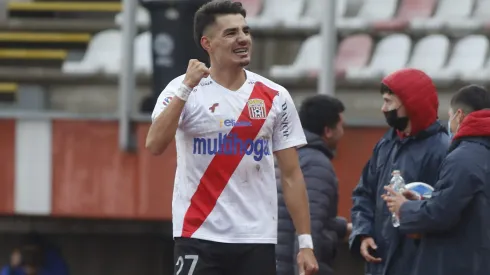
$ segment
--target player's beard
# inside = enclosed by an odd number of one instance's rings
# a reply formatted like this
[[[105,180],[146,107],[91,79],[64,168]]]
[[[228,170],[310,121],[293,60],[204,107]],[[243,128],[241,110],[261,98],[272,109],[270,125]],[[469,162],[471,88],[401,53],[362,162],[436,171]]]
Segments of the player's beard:
[[[245,67],[249,65],[250,63],[250,61],[246,60],[248,61],[242,61],[238,64],[242,67]]]

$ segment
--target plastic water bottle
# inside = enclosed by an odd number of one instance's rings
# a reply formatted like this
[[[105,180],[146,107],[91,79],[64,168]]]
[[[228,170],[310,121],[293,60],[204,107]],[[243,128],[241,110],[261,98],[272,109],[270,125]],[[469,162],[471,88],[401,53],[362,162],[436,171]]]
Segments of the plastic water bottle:
[[[394,170],[392,173],[392,177],[390,182],[390,186],[392,187],[395,192],[401,193],[406,190],[405,189],[405,182],[399,170]],[[392,213],[392,223],[394,227],[399,227],[400,223],[398,218],[395,213]]]

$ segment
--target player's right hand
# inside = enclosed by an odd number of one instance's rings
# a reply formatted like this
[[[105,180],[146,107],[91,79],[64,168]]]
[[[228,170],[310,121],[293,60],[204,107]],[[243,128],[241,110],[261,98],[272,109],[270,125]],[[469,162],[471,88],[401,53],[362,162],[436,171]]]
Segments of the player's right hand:
[[[377,245],[372,237],[366,237],[361,241],[360,252],[361,254],[367,262],[372,263],[379,263],[383,260],[381,258],[377,258],[373,256],[370,252],[370,250],[374,250],[373,251],[377,249]]]
[[[187,86],[192,89],[193,88],[199,84],[202,78],[206,78],[210,73],[209,67],[208,69],[205,64],[195,59],[191,59],[189,62],[188,66],[183,83]]]

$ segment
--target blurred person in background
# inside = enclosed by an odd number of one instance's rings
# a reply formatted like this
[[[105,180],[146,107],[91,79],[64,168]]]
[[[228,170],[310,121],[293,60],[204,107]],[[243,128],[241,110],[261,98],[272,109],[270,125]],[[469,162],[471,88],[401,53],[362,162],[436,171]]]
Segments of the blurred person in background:
[[[160,95],[152,115],[152,124],[147,135],[146,148],[155,155],[162,154],[174,139],[177,150],[177,168],[173,193],[172,218],[173,225],[175,274],[213,275],[217,274],[250,275],[270,275],[276,273],[275,246],[277,239],[277,190],[275,182],[274,155],[282,172],[284,197],[298,234],[300,249],[297,259],[299,268],[304,275],[314,274],[318,270],[311,233],[307,195],[303,176],[298,161],[296,148],[307,143],[299,117],[289,92],[283,87],[266,78],[244,69],[250,62],[252,51],[252,36],[246,21],[246,12],[240,2],[224,1],[213,1],[205,4],[196,12],[194,20],[194,37],[199,47],[207,52],[211,61],[211,68],[197,60],[190,60],[187,72],[171,81]]]
[[[420,70],[412,69],[403,69],[390,74],[382,80],[381,89],[383,104],[381,109],[390,128],[387,132],[375,146],[372,156],[363,169],[360,181],[352,193],[353,205],[351,210],[353,230],[350,240],[350,249],[354,252],[359,252],[366,261],[366,274],[373,275],[404,275],[409,274],[417,251],[417,241],[401,233],[392,225],[392,214],[381,197],[385,192],[384,186],[389,185],[394,170],[399,170],[406,183],[418,181],[426,183],[432,186],[436,183],[439,168],[446,154],[449,144],[449,138],[445,128],[437,119],[438,107],[438,97],[436,89],[430,77]]]
[[[15,248],[11,254],[10,260],[9,264],[3,267],[0,272],[0,275],[14,275],[19,274],[17,273],[21,271],[21,266],[22,260],[20,248]],[[15,271],[18,270],[18,272]]]
[[[490,93],[481,86],[471,85],[463,88],[456,93],[451,100],[449,114],[450,119],[449,130],[454,136],[447,155],[439,171],[439,176],[431,199],[409,201],[402,195],[387,187],[392,197],[384,197],[391,211],[397,213],[400,219],[400,231],[406,234],[422,234],[419,248],[414,265],[410,267],[411,275],[490,275],[490,217],[489,213],[490,199]]]
[[[325,95],[316,95],[304,100],[299,111],[300,118],[308,144],[298,149],[299,161],[305,180],[309,201],[312,236],[315,249],[315,254],[319,264],[318,274],[323,275],[333,274],[332,265],[336,252],[337,244],[349,236],[352,224],[348,224],[345,218],[337,217],[338,195],[338,181],[331,160],[334,156],[337,144],[343,135],[343,113],[345,108],[342,102],[336,98]],[[276,176],[278,191],[278,242],[276,246],[277,275],[297,275],[296,258],[298,247],[294,226],[284,201],[279,169],[276,169]]]
[[[31,233],[23,242],[24,243],[14,250],[11,256],[11,262],[9,266],[4,267],[0,273],[0,275],[68,275],[69,273],[67,265],[62,256],[58,248],[51,244],[50,244],[39,235],[35,233]]]

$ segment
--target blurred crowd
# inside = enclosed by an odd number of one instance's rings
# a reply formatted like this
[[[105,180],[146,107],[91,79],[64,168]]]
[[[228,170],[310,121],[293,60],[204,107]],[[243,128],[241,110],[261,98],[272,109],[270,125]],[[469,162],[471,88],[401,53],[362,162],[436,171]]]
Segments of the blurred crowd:
[[[55,245],[51,244],[40,235],[33,233],[23,239],[25,240],[12,251],[10,258],[10,262],[1,269],[0,274],[3,275],[69,275],[69,269],[59,249]]]

